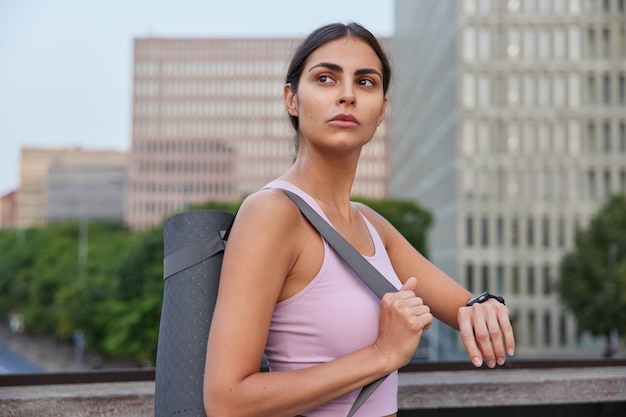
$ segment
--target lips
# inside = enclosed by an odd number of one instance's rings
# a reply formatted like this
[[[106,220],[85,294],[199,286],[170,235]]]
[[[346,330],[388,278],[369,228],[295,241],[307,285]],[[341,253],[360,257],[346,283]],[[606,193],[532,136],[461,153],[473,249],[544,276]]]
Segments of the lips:
[[[332,118],[329,122],[331,125],[339,127],[351,127],[359,125],[358,121],[353,115],[349,114],[339,114]]]

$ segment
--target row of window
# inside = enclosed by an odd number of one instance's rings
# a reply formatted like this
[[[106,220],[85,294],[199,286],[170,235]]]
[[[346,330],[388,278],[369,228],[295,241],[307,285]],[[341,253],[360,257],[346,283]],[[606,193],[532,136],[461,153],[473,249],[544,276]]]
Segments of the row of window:
[[[176,61],[136,61],[134,68],[136,77],[230,77],[235,76],[259,78],[260,77],[271,77],[280,79],[285,71],[285,62],[279,61],[243,61],[210,60],[198,60],[188,61],[184,60]]]
[[[607,72],[598,73],[594,72],[584,75],[578,72],[571,73],[539,71],[520,74],[516,72],[508,73],[502,73],[494,75],[484,72],[479,73],[467,72],[462,75],[463,88],[462,103],[466,109],[497,107],[507,106],[513,108],[579,109],[583,106],[626,106],[626,72],[611,73]]]
[[[516,337],[522,345],[529,347],[539,347],[539,344],[546,348],[554,346],[563,347],[573,344],[580,346],[582,345],[582,335],[578,331],[574,335],[574,340],[568,342],[568,321],[565,313],[561,311],[557,313],[550,310],[544,310],[542,316],[541,323],[537,318],[537,313],[533,310],[529,310],[523,315],[517,311],[512,312],[513,318],[512,323]]]
[[[228,160],[198,161],[161,161],[149,160],[147,161],[141,161],[133,166],[137,173],[144,174],[199,174],[203,175],[214,174],[221,174],[225,175],[233,172],[233,162]]]
[[[215,79],[204,79],[199,80],[184,80],[178,79],[170,80],[142,79],[134,81],[134,93],[135,97],[166,97],[170,98],[183,97],[238,97],[242,98],[259,97],[268,97],[273,99],[277,97],[282,97],[284,83],[276,79],[266,80],[249,78],[237,80],[229,79],[225,80]]]
[[[566,13],[573,15],[579,15],[584,12],[625,12],[625,0],[463,0],[463,11],[469,15],[488,15],[494,12],[507,12],[511,14],[548,15],[552,14],[559,15]]]
[[[506,266],[500,264],[493,266],[488,264],[476,265],[469,261],[465,267],[465,285],[469,292],[476,293],[480,293],[484,291],[489,291],[497,293],[518,296],[537,296],[535,295],[549,296],[553,295],[555,282],[552,265],[546,263],[541,266],[530,264],[523,268],[517,264]]]
[[[601,172],[592,169],[585,171],[579,168],[552,168],[534,169],[530,167],[526,169],[506,169],[502,168],[494,169],[482,168],[484,169],[465,170],[463,174],[463,191],[465,200],[498,201],[573,202],[589,201],[595,202],[617,192],[626,194],[626,169],[622,168],[618,173],[607,169]]]
[[[563,61],[576,62],[582,59],[621,59],[626,58],[626,24],[589,27],[585,29],[586,39],[582,39],[583,30],[579,24],[550,26],[546,25],[513,26],[506,29],[499,25],[495,26],[467,26],[463,29],[462,42],[462,50],[463,58],[467,63],[484,62],[489,62],[495,59],[507,59],[512,61],[529,62]]]
[[[198,119],[189,121],[183,120],[134,120],[133,125],[133,133],[134,137],[162,138],[166,137],[175,138],[219,137],[224,138],[289,138],[292,134],[292,130],[287,120],[243,120],[236,118],[228,120],[221,119],[211,120]]]
[[[249,117],[286,118],[285,104],[277,94],[273,99],[258,98],[245,100],[241,99],[233,99],[225,97],[217,98],[205,97],[193,99],[164,100],[160,101],[152,99],[135,99],[133,105],[133,112],[136,117],[186,117],[190,118],[205,117]]]
[[[157,141],[135,141],[133,144],[133,153],[138,155],[145,154],[168,154],[172,155],[191,154],[220,154],[227,155],[233,153],[234,149],[223,141],[209,140],[204,139],[195,141],[185,140]]]
[[[133,194],[168,194],[168,199],[161,201],[149,200],[151,201],[141,201],[137,198],[131,206],[132,213],[167,213],[172,211],[172,205],[180,207],[180,202],[192,196],[194,201],[198,200],[197,196],[206,196],[207,199],[217,194],[222,195],[231,195],[236,192],[234,182],[229,179],[225,181],[206,180],[195,182],[190,181],[172,182],[164,182],[148,181],[144,182],[134,181],[129,184],[130,190]],[[177,194],[180,198],[177,200],[170,197]]]
[[[626,154],[626,120],[587,120],[585,128],[584,139],[580,120],[543,119],[512,120],[464,119],[462,128],[461,149],[464,155],[484,157],[488,155],[524,155],[559,156],[568,155],[575,156],[583,154],[588,155],[604,154],[609,155],[617,153]]]

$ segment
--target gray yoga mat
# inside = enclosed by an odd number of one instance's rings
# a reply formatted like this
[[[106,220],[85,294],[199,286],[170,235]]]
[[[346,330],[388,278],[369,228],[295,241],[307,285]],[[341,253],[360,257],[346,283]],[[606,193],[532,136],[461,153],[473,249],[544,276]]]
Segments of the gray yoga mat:
[[[207,340],[216,300],[224,246],[223,236],[233,221],[234,215],[225,212],[212,210],[194,210],[171,216],[163,226],[164,247],[164,289],[157,350],[155,374],[155,416],[205,416],[202,391]]]

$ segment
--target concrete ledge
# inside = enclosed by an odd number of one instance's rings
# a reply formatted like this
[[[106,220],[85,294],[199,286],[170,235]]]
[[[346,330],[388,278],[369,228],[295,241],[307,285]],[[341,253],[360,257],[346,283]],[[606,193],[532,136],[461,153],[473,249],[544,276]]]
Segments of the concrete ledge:
[[[626,367],[568,368],[508,370],[504,369],[490,370],[426,372],[422,373],[399,373],[399,409],[459,408],[497,406],[510,406],[571,404],[609,402],[626,402]]]
[[[23,417],[41,416],[54,417],[73,417],[86,416],[113,417],[127,416],[148,417],[154,416],[154,396],[155,382],[129,382],[53,385],[6,387],[0,387],[0,416]]]
[[[400,372],[399,404],[400,410],[447,409],[481,407],[513,407],[531,405],[585,404],[594,403],[626,403],[626,367],[622,366],[607,367],[530,369],[511,369],[456,371]],[[54,417],[98,416],[102,417],[135,416],[154,416],[154,381],[141,382],[123,382],[21,386],[0,387],[0,416],[22,417],[43,415]]]

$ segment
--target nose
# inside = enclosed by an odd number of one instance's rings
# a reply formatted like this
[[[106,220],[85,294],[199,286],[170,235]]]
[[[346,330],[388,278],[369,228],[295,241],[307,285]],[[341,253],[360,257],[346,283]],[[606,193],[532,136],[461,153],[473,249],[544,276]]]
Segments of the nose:
[[[352,83],[346,83],[342,89],[338,98],[338,105],[353,105],[356,103],[356,99]]]

